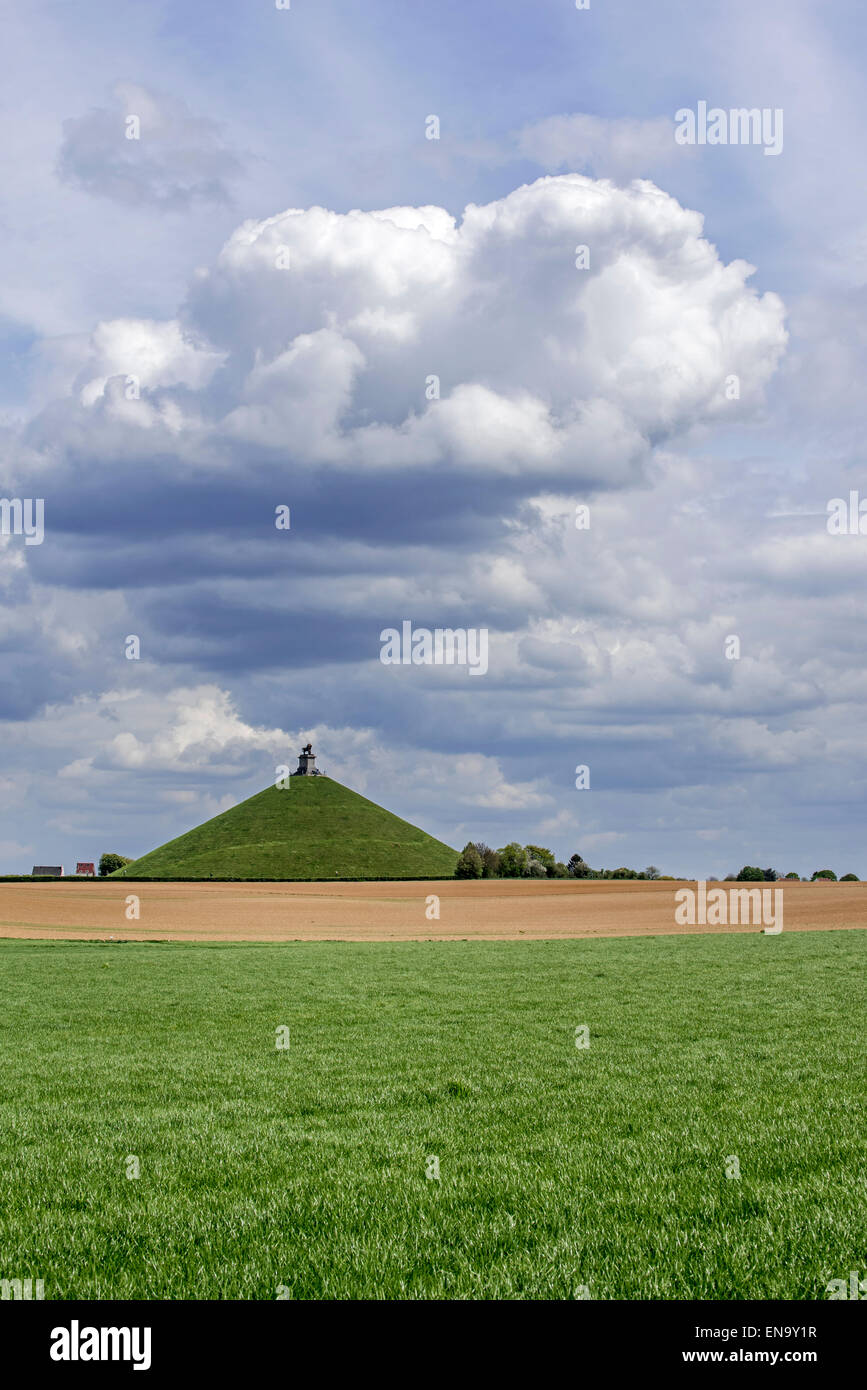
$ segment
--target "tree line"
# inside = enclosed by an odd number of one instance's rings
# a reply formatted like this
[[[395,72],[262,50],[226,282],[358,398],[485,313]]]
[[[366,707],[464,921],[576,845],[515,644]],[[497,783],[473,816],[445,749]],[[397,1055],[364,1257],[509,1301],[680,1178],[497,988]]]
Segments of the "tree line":
[[[532,844],[523,845],[513,841],[497,851],[483,842],[468,842],[460,854],[454,877],[465,879],[496,878],[553,878],[674,880],[675,876],[662,874],[653,864],[642,870],[636,870],[621,866],[616,869],[592,869],[579,853],[574,853],[566,864],[558,860],[550,849]],[[783,874],[772,868],[765,869],[747,865],[738,872],[726,875],[723,881],[770,882],[783,881],[838,881],[836,873],[829,869],[816,870],[808,880],[793,872]],[[839,882],[859,882],[859,877],[852,872],[840,877]],[[713,876],[708,876],[707,882],[718,882]]]
[[[530,844],[523,846],[514,841],[496,850],[482,842],[468,842],[460,854],[454,877],[468,879],[493,878],[568,878],[591,879],[658,879],[663,877],[654,865],[640,871],[623,867],[615,869],[592,869],[579,853],[573,854],[567,864],[557,860],[552,851],[546,847]]]
[[[844,874],[839,880],[834,870],[826,869],[814,871],[810,879],[802,879],[797,872],[790,872],[784,875],[772,868],[762,869],[755,866],[744,866],[737,874],[733,873],[726,876],[724,881],[762,881],[766,882],[781,881],[812,881],[822,880],[826,881],[855,882],[861,881],[855,873]]]

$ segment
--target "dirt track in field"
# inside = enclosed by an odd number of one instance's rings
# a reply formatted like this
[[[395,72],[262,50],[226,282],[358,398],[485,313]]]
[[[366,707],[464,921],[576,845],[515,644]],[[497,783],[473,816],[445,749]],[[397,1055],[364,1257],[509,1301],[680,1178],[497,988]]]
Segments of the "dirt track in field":
[[[207,941],[257,941],[314,940],[379,941],[447,939],[565,939],[762,930],[759,926],[678,925],[675,920],[675,891],[696,884],[605,881],[446,881],[386,883],[145,883],[125,882],[0,884],[0,938]],[[867,927],[867,884],[792,884],[782,887],[784,930],[830,930]],[[426,900],[434,893],[439,898],[440,920],[427,919]],[[127,899],[131,894],[139,898],[139,920],[127,920]]]

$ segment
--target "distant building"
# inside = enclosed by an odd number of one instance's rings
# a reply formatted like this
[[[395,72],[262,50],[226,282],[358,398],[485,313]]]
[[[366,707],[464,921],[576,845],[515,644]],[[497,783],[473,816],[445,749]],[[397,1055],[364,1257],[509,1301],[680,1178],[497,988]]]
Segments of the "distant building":
[[[95,876],[95,865],[91,862],[80,862],[76,864],[76,876]]]
[[[62,877],[64,873],[63,866],[34,866],[32,870],[32,876]]]

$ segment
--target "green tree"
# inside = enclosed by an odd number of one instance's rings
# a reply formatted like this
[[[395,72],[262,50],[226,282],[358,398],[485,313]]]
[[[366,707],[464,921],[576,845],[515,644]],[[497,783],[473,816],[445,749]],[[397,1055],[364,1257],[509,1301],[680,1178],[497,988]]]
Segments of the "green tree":
[[[575,853],[570,858],[567,865],[568,870],[571,876],[577,878],[587,878],[591,876],[593,872],[589,866],[579,854]]]
[[[482,859],[475,845],[470,841],[460,855],[455,870],[455,877],[462,879],[478,879],[482,877],[483,869]]]
[[[655,880],[660,878],[660,871],[656,865],[648,865],[644,871],[645,877],[649,880]]]
[[[798,873],[794,872],[790,872],[785,875],[785,879],[788,881],[800,881],[800,877]]]
[[[483,869],[482,878],[495,878],[499,876],[500,870],[500,861],[498,853],[483,842],[475,842],[474,846],[481,857]]]
[[[837,881],[837,877],[834,871],[827,869],[814,872],[810,881],[822,880]]]
[[[760,868],[753,866],[746,866],[741,869],[737,876],[737,881],[765,881],[764,871]]]
[[[522,846],[516,842],[511,842],[498,851],[500,862],[500,876],[506,878],[517,878],[523,875],[526,863],[526,852]]]
[[[119,869],[132,862],[132,859],[115,853],[104,853],[101,857],[99,862],[98,871],[98,876],[107,876]]]
[[[860,882],[858,876],[853,873],[849,873],[841,876],[840,882]]]
[[[543,847],[527,844],[525,848],[529,856],[543,865],[546,872],[546,876],[553,877],[556,864],[556,860],[554,855],[551,850]]]

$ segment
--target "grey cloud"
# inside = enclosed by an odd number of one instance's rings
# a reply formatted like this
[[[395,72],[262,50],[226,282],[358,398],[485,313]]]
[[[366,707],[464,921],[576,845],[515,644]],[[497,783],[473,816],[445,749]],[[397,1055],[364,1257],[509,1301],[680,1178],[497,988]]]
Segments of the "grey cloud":
[[[516,137],[518,151],[524,157],[553,172],[568,170],[593,174],[598,177],[646,178],[664,169],[676,159],[684,157],[684,149],[674,142],[674,119],[662,116],[648,119],[612,118],[576,113],[548,117],[524,127]]]
[[[223,141],[220,124],[208,118],[194,115],[183,100],[129,83],[117,83],[111,104],[65,120],[57,165],[58,177],[79,190],[131,206],[150,205],[168,211],[183,212],[195,204],[226,204],[232,202],[231,186],[244,172],[240,159]],[[137,131],[137,138],[128,138],[127,132]],[[134,118],[139,127],[128,124]]]

